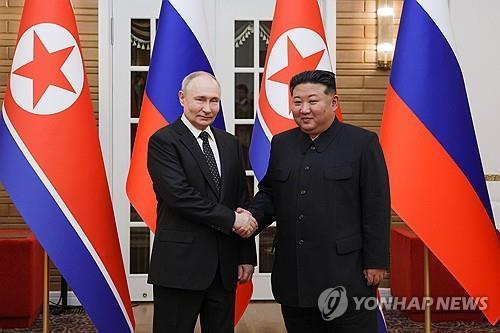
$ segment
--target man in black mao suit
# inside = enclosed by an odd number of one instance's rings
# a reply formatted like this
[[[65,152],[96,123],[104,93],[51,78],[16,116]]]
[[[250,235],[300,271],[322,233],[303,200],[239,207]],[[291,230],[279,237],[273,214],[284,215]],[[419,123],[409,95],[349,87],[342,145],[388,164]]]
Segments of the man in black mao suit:
[[[377,136],[372,132],[335,120],[335,113],[338,103],[334,73],[317,70],[298,74],[291,80],[292,112],[298,127],[275,136],[272,141],[269,165],[250,210],[258,221],[259,232],[275,220],[277,224],[277,232],[274,245],[275,259],[272,274],[272,288],[275,298],[282,306],[282,312],[288,332],[333,332],[372,333],[377,331],[376,310],[357,309],[352,297],[375,297],[375,288],[382,279],[389,266],[389,245],[390,201],[387,170]],[[347,297],[348,305],[345,313],[339,317],[342,307],[342,293]]]
[[[210,126],[218,113],[220,102],[220,86],[213,76],[204,72],[193,72],[183,80],[179,100],[184,109],[182,117],[170,125],[159,130],[150,138],[148,150],[148,167],[158,201],[157,212],[158,218],[149,271],[148,282],[154,285],[154,308],[153,331],[157,333],[192,333],[199,313],[203,332],[234,332],[234,313],[235,291],[238,278],[242,283],[250,280],[256,263],[256,252],[254,238],[244,239],[256,230],[256,223],[247,213],[235,213],[236,207],[248,205],[248,194],[240,147],[236,137]]]

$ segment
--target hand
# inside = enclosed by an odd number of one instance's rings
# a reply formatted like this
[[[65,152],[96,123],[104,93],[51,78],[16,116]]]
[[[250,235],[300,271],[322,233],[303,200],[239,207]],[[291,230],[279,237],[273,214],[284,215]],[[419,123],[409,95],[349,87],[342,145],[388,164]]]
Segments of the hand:
[[[364,275],[368,286],[376,286],[384,279],[386,272],[386,270],[382,269],[364,269],[363,272]]]
[[[253,265],[245,264],[240,264],[242,265],[238,265],[238,281],[241,283],[245,283],[251,280],[253,275],[254,270],[254,266]]]
[[[253,216],[251,212],[247,210],[240,207],[238,207],[236,211],[238,213],[245,213],[251,216],[252,216],[252,221],[256,223],[252,224],[254,223],[251,224],[255,227],[253,233],[252,231],[252,235],[258,228],[258,223],[254,217]]]
[[[253,214],[249,211],[243,208],[239,207],[238,207],[236,211],[238,213],[246,213],[250,215],[251,215]]]
[[[233,231],[243,238],[248,238],[254,233],[257,228],[257,223],[255,219],[251,215],[249,212],[235,212],[235,221],[233,225]]]

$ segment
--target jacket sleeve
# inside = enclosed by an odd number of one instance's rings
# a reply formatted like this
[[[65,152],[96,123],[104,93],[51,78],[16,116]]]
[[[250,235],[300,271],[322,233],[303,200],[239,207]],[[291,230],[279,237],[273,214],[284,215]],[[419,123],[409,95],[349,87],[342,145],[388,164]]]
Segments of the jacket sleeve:
[[[238,236],[239,256],[239,264],[249,264],[255,266],[257,265],[257,260],[255,240],[254,235],[246,239]],[[238,190],[239,196],[238,203],[238,207],[248,209],[249,203],[249,194],[247,184],[246,176],[242,158],[243,154],[240,145],[236,140],[238,147],[238,164],[240,167],[239,171]]]
[[[201,223],[227,234],[231,233],[235,218],[234,212],[226,206],[204,198],[188,181],[177,150],[173,142],[157,133],[151,137],[148,147],[148,161],[147,159],[148,170],[152,180],[155,193],[171,207],[177,210],[181,215],[194,222]]]
[[[275,211],[273,202],[272,173],[273,158],[276,144],[274,138],[271,140],[271,147],[270,158],[267,171],[264,177],[258,186],[259,190],[255,196],[249,210],[256,219],[258,223],[258,229],[256,233],[260,233],[262,231],[275,221]]]
[[[388,174],[382,150],[379,143],[377,135],[373,135],[367,145],[364,147],[361,158],[360,186],[362,217],[363,243],[364,268],[389,269],[389,233],[391,217],[390,198]]]

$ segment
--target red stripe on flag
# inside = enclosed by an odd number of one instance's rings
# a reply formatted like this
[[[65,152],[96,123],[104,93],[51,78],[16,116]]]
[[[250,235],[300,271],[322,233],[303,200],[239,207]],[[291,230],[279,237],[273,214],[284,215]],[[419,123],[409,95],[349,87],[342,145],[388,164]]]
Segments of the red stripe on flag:
[[[235,313],[234,324],[236,325],[239,321],[243,315],[247,307],[250,302],[253,291],[253,285],[252,281],[248,281],[250,282],[242,283],[238,282],[236,294],[235,307]]]
[[[493,324],[497,321],[500,310],[500,289],[497,284],[500,279],[500,248],[497,236],[491,220],[481,201],[463,173],[436,139],[412,112],[390,85],[387,96],[380,137],[389,172],[392,207],[401,218],[413,229],[426,245],[457,279],[472,297],[488,297],[488,307],[484,312]]]
[[[152,103],[148,97],[147,93],[145,93],[141,110],[141,116],[136,135],[126,187],[127,194],[133,206],[151,230],[154,232],[156,227],[156,207],[157,203],[156,196],[153,189],[152,181],[147,168],[147,157],[148,143],[151,136],[158,130],[168,124],[161,114]]]

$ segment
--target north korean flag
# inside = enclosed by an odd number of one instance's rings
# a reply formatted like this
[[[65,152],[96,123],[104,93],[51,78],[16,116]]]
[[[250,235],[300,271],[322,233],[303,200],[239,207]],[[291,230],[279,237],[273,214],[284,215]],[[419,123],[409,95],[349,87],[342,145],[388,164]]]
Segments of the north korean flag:
[[[100,332],[133,332],[134,322],[113,211],[91,101],[90,93],[85,73],[73,9],[69,0],[26,0],[20,25],[17,43],[0,120],[0,179],[23,217],[73,290]]]
[[[262,179],[267,169],[270,150],[270,143],[273,136],[296,126],[290,110],[290,102],[289,83],[291,78],[298,73],[309,70],[325,70],[332,71],[331,59],[329,54],[319,6],[316,0],[278,0],[276,4],[260,92],[259,105],[257,110],[250,149],[250,162],[258,180]],[[337,108],[337,117],[341,118],[340,109]]]

